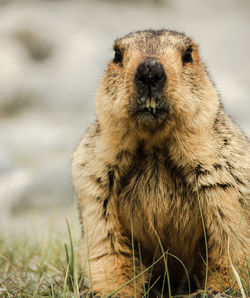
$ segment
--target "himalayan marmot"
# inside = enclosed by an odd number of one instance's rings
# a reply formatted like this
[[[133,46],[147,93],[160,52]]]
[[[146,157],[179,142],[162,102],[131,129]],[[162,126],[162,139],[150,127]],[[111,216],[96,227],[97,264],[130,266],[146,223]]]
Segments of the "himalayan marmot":
[[[209,297],[228,288],[239,290],[240,283],[236,281],[233,269],[238,271],[242,284],[247,287],[247,271],[250,246],[249,227],[250,211],[249,207],[250,191],[250,142],[225,112],[215,87],[200,57],[198,47],[194,40],[181,33],[168,30],[148,30],[131,33],[115,41],[114,46],[114,58],[110,63],[99,85],[96,97],[96,121],[88,130],[74,154],[73,161],[73,180],[79,204],[80,217],[82,224],[82,235],[80,243],[80,255],[85,277],[89,282],[89,297],[96,296],[142,297],[155,281],[161,282],[160,293],[166,292],[172,295],[181,289],[188,295],[193,290],[193,296],[203,292]]]

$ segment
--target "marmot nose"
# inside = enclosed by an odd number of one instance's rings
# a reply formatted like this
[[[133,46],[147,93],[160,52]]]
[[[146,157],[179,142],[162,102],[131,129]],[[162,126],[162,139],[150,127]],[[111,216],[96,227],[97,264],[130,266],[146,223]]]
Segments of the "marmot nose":
[[[140,88],[145,87],[151,88],[152,87],[159,88],[163,88],[164,85],[166,80],[166,77],[162,64],[157,61],[151,59],[143,62],[138,65],[137,71],[135,77],[135,81],[136,85]]]

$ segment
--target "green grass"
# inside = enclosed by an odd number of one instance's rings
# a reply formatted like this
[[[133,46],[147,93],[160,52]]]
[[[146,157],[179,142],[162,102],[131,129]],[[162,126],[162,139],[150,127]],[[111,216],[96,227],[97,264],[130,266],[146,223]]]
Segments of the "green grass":
[[[46,216],[40,214],[32,215],[29,214],[24,217],[13,218],[14,225],[11,221],[3,227],[1,222],[0,237],[0,297],[72,297],[72,293],[79,294],[79,284],[82,284],[80,273],[78,278],[78,272],[77,253],[76,246],[78,230],[75,227],[73,231],[68,232],[65,217],[53,214]],[[73,224],[71,220],[71,228],[77,224],[75,219]]]
[[[83,277],[80,273],[77,252],[77,244],[79,235],[78,218],[76,212],[67,214],[69,221],[60,211],[56,214],[43,214],[27,215],[9,219],[8,223],[2,221],[0,227],[0,297],[79,297],[79,293],[83,288]],[[162,252],[160,259],[155,259],[154,264],[142,271],[139,275],[135,276],[124,285],[122,287],[129,283],[135,284],[138,277],[143,278],[145,272],[151,272],[155,263],[162,261],[166,264],[167,258],[177,258],[176,256],[164,251],[159,238],[159,245]],[[155,286],[155,281],[151,280],[149,285],[144,285],[144,297],[149,297],[149,291]],[[172,298],[171,290],[168,286],[166,289],[159,289],[158,294],[163,298],[163,292],[167,292]],[[163,278],[169,281],[169,273],[166,265],[166,270]],[[181,263],[186,272],[189,289],[190,287],[188,273],[183,263]],[[231,295],[226,295],[223,297],[234,297]],[[239,273],[241,268],[235,268]],[[116,289],[112,294],[114,294],[120,289]],[[244,287],[247,294],[247,286]],[[248,268],[248,277],[250,272]]]

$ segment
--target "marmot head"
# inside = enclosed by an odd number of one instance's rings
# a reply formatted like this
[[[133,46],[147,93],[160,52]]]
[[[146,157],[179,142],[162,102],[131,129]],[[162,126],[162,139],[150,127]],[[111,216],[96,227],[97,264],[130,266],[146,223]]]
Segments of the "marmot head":
[[[96,103],[97,109],[97,116],[101,124],[106,121],[113,121],[115,126],[121,123],[123,127],[133,127],[138,133],[142,132],[151,134],[162,130],[167,127],[171,127],[183,125],[188,126],[188,122],[193,121],[202,113],[208,114],[216,110],[218,99],[216,91],[200,58],[197,44],[190,38],[181,33],[167,30],[148,30],[131,33],[122,38],[116,40],[114,44],[114,56],[101,82],[98,90]]]

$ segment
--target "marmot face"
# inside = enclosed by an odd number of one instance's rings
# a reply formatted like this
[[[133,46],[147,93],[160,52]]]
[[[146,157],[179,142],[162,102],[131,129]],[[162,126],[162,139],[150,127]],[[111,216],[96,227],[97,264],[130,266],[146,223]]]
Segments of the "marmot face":
[[[214,88],[208,77],[204,66],[200,59],[197,45],[194,41],[183,34],[165,30],[155,31],[147,31],[135,32],[115,41],[114,46],[115,55],[113,59],[110,63],[105,75],[101,82],[97,96],[97,114],[101,123],[104,116],[123,121],[123,125],[129,126],[134,125],[136,129],[150,132],[154,132],[167,126],[172,127],[183,123],[186,127],[189,121],[195,118],[200,109],[210,109],[211,105],[211,93]],[[214,89],[214,98],[218,98]]]

